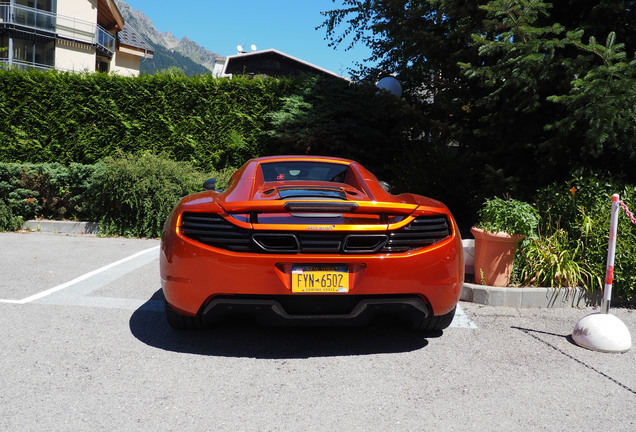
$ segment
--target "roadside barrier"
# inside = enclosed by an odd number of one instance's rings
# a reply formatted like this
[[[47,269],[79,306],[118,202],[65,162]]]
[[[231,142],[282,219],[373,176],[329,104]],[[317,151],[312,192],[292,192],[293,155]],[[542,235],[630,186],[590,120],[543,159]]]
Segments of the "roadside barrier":
[[[581,319],[576,325],[572,335],[573,340],[582,347],[597,351],[619,353],[628,351],[631,347],[631,337],[628,329],[620,319],[609,313],[613,280],[619,206],[623,208],[630,219],[636,226],[636,219],[621,200],[618,194],[613,194],[612,199],[612,205],[610,221],[610,227],[605,284],[600,313],[591,314]]]
[[[636,218],[634,215],[628,208],[624,201],[620,200],[619,199],[619,203],[621,207],[625,212],[626,214],[630,219],[633,224],[636,225]]]
[[[618,194],[614,194],[612,197],[612,206],[610,222],[609,244],[608,248],[606,272],[605,282],[603,295],[603,299],[601,305],[601,313],[608,314],[611,300],[612,289],[613,283],[615,254],[617,234],[618,216],[618,206],[621,201]]]

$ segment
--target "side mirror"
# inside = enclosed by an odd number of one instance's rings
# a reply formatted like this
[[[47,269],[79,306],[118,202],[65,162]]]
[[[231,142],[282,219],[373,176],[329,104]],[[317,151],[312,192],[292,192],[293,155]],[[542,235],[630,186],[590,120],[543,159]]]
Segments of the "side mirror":
[[[386,192],[391,193],[391,187],[389,183],[385,181],[379,181],[379,182],[382,187]]]
[[[215,191],[217,179],[215,178],[210,178],[203,183],[203,187],[206,191],[207,190]]]

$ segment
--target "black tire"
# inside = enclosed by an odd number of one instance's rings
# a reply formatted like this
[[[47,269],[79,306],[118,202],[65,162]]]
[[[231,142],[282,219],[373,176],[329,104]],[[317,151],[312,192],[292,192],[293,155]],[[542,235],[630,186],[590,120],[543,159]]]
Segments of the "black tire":
[[[438,316],[431,315],[425,319],[415,325],[415,329],[419,331],[441,331],[449,327],[455,315],[456,307],[454,307],[451,311],[446,314]]]
[[[170,306],[168,302],[164,300],[165,314],[169,325],[175,329],[181,330],[202,329],[206,328],[205,324],[200,316],[189,316],[181,314],[177,312]]]

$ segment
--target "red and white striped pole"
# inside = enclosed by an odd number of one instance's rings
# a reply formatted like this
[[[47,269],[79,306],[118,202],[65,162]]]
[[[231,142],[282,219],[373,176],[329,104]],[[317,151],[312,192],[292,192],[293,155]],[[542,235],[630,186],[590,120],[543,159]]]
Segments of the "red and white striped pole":
[[[620,198],[618,194],[614,194],[612,197],[612,202],[610,223],[609,244],[608,248],[606,272],[603,299],[601,303],[601,313],[608,314],[611,300],[614,270],[614,264],[616,247],[617,231]]]
[[[605,284],[600,313],[595,313],[588,315],[580,320],[575,327],[572,336],[574,342],[585,348],[603,352],[620,353],[628,351],[631,347],[631,336],[627,327],[619,318],[609,313],[613,280],[618,218],[618,210],[621,198],[616,193],[612,197],[612,205],[610,223],[610,229]]]

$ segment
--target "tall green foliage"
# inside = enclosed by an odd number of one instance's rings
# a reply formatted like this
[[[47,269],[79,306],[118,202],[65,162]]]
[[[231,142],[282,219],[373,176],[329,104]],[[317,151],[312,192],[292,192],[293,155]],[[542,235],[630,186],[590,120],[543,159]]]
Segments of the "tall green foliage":
[[[537,0],[522,2],[511,0],[494,0],[481,7],[487,12],[484,33],[475,33],[472,38],[483,60],[474,64],[463,64],[467,75],[489,91],[474,102],[481,120],[475,134],[483,139],[474,149],[475,153],[495,157],[503,170],[524,180],[517,187],[531,186],[530,190],[561,175],[577,171],[612,169],[634,177],[632,168],[636,163],[636,84],[635,59],[629,60],[623,43],[616,43],[616,32],[610,32],[605,45],[598,44],[592,35],[588,44],[581,42],[586,30],[579,28],[569,31],[550,15],[554,8],[559,15],[559,7]]]
[[[550,143],[556,145],[555,140],[565,137],[580,144],[573,152],[583,160],[582,164],[592,165],[594,159],[602,158],[610,169],[627,173],[633,171],[636,158],[636,57],[628,58],[624,43],[616,43],[616,32],[610,32],[604,45],[599,44],[592,35],[587,44],[581,41],[583,30],[568,33],[567,41],[585,53],[592,54],[598,63],[571,81],[571,88],[567,94],[551,96],[547,99],[565,107],[563,114],[552,123],[547,125],[545,129],[555,131],[556,136]]]
[[[164,223],[169,213],[183,196],[202,190],[203,183],[209,176],[194,169],[190,163],[173,161],[163,156],[158,156],[146,152],[139,156],[121,154],[115,158],[107,157],[95,173],[91,190],[94,198],[93,202],[95,213],[99,218],[100,230],[103,234],[142,237],[159,237]]]
[[[68,166],[64,166],[58,163],[30,164],[0,163],[0,200],[4,201],[8,209],[15,215],[24,219],[38,218],[53,219],[91,219],[93,216],[89,198],[87,194],[95,168],[93,165],[86,165],[73,163]]]
[[[379,92],[377,87],[365,84],[354,84],[341,80],[306,75],[299,83],[295,92],[283,98],[281,108],[267,115],[268,127],[264,134],[267,143],[266,150],[267,154],[312,154],[345,157],[359,161],[378,176],[402,187],[399,171],[403,170],[408,147],[418,138],[421,128],[419,112],[387,92]]]
[[[102,74],[77,74],[32,71],[26,72],[1,70],[0,75],[0,153],[0,162],[45,162],[54,161],[66,164],[73,162],[94,163],[106,156],[115,154],[118,149],[127,153],[164,152],[175,159],[190,162],[204,169],[219,168],[239,165],[246,159],[261,152],[259,137],[264,125],[264,114],[278,107],[280,98],[288,93],[293,86],[292,81],[283,79],[250,79],[239,77],[232,79],[218,79],[205,75],[190,78],[167,73],[134,78],[113,76]]]
[[[609,237],[609,228],[611,209],[611,195],[617,192],[623,201],[633,209],[636,205],[636,186],[616,179],[612,180],[606,175],[598,176],[577,177],[565,182],[551,185],[541,189],[537,195],[537,205],[541,220],[541,236],[546,237],[560,237],[559,253],[577,254],[580,264],[589,270],[588,290],[600,289],[600,281],[604,280]],[[620,208],[615,262],[614,285],[613,293],[622,300],[634,300],[636,293],[636,228]]]
[[[508,192],[529,200],[536,189],[556,181],[565,181],[574,173],[614,170],[636,181],[635,128],[636,104],[634,100],[634,53],[636,47],[636,3],[632,0],[569,0],[556,2],[505,0],[480,1],[450,0],[340,0],[341,7],[325,13],[324,29],[331,44],[345,47],[356,43],[368,45],[372,52],[369,65],[358,69],[359,75],[375,77],[387,73],[394,73],[402,83],[408,99],[419,107],[428,121],[429,141],[421,141],[423,154],[443,154],[447,145],[457,149],[454,155],[444,159],[458,190],[464,190],[464,202],[476,209],[483,198]]]

